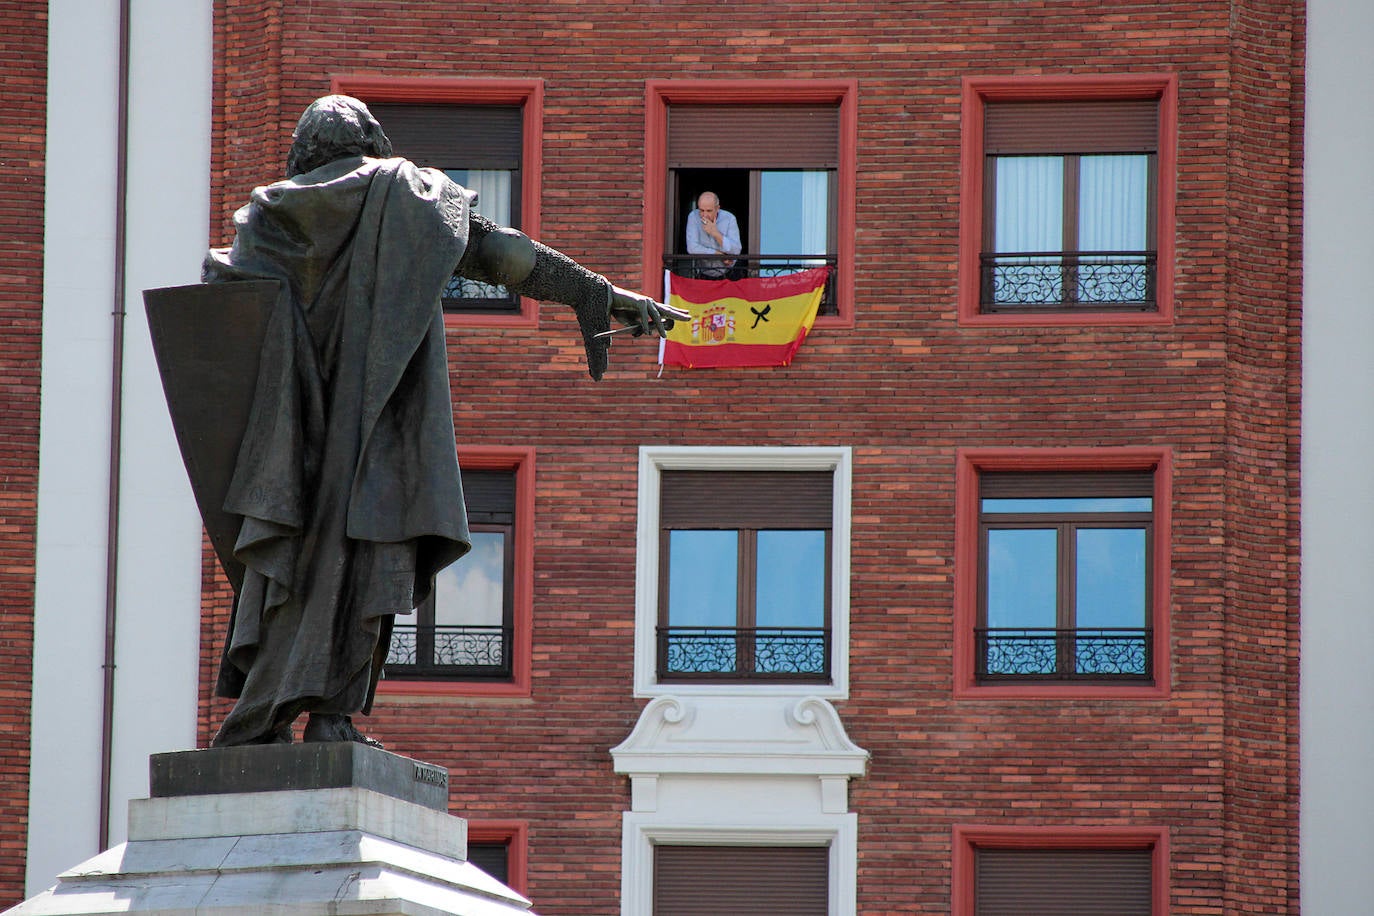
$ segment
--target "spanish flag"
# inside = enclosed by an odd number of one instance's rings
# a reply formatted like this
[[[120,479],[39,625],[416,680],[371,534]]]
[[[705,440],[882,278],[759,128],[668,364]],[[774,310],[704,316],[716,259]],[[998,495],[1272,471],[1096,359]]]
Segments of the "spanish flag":
[[[661,342],[659,363],[686,368],[771,367],[788,365],[812,327],[820,305],[829,268],[823,266],[785,275],[734,280],[685,278],[674,274],[667,274],[668,303],[691,313],[691,321],[678,321]]]

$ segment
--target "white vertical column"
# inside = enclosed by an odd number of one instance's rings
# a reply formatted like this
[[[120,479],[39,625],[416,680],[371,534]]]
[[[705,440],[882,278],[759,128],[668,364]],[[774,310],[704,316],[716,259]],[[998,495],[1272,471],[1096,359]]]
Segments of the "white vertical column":
[[[1301,874],[1302,909],[1309,913],[1365,913],[1374,894],[1374,785],[1369,774],[1374,773],[1374,652],[1374,291],[1367,266],[1374,243],[1374,174],[1369,150],[1374,149],[1374,103],[1367,89],[1374,84],[1374,7],[1365,0],[1308,0],[1308,25],[1305,152],[1302,495]]]
[[[27,885],[30,895],[53,883],[56,874],[96,852],[100,814],[101,724],[106,590],[115,243],[119,0],[53,0],[49,7],[48,115],[45,220],[43,350],[35,610],[34,680]],[[212,3],[208,0],[140,0],[132,4],[125,277],[125,331],[119,522],[117,635],[110,844],[123,840],[128,798],[147,796],[147,756],[152,752],[190,747],[194,744],[200,588],[200,525],[178,455],[149,346],[140,290],[195,281],[205,246],[208,215]]]

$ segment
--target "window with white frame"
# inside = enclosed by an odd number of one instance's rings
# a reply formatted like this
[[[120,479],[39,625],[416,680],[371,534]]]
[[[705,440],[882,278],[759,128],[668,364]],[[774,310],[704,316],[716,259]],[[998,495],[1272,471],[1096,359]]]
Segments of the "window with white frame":
[[[849,454],[846,449],[695,449],[647,448],[641,451],[639,585],[637,593],[637,689],[654,694],[660,684],[675,690],[738,688],[745,683],[831,695],[847,688],[847,657]]]

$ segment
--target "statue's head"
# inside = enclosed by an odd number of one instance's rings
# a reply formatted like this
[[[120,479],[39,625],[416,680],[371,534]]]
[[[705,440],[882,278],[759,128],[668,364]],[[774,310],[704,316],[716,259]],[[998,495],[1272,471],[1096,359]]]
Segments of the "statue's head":
[[[288,178],[302,174],[341,158],[359,156],[386,158],[392,156],[392,145],[379,124],[361,100],[344,95],[329,95],[316,100],[303,113],[293,133],[293,143],[288,156],[286,173]]]

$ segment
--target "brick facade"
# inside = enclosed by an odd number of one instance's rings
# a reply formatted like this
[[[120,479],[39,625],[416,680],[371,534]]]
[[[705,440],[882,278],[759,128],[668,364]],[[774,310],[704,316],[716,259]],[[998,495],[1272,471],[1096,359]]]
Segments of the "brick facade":
[[[7,118],[11,121],[0,179],[0,216],[6,227],[6,243],[0,251],[0,333],[5,341],[0,356],[0,544],[0,626],[6,647],[0,659],[0,901],[22,899],[28,822],[28,790],[38,454],[43,268],[43,235],[47,14],[47,3],[23,0],[6,10],[6,36],[0,40],[0,70],[5,74]]]
[[[640,286],[645,79],[857,79],[858,118],[854,327],[817,329],[789,369],[655,373],[653,346],[617,343],[606,380],[588,381],[571,312],[545,305],[537,330],[449,325],[458,436],[462,444],[533,447],[537,456],[532,696],[528,699],[385,696],[368,727],[392,749],[451,767],[455,813],[528,822],[528,892],[543,914],[605,914],[618,910],[621,812],[629,807],[627,782],[613,773],[607,751],[626,737],[641,707],[632,695],[636,456],[639,445],[851,445],[854,449],[850,697],[836,704],[852,740],[872,754],[868,775],[851,783],[850,805],[859,814],[859,912],[947,913],[955,826],[1168,828],[1170,913],[1297,912],[1297,562],[1302,4],[1283,0],[1085,4],[879,3],[825,5],[745,2],[719,7],[654,6],[638,13],[600,0],[520,6],[403,2],[382,19],[356,3],[223,0],[217,4],[212,241],[228,242],[229,216],[255,184],[279,173],[298,112],[339,76],[543,78],[542,239],[623,285]],[[1170,682],[1165,698],[956,699],[951,665],[956,449],[1162,447],[1173,456]],[[961,79],[1072,74],[1174,73],[1178,80],[1174,321],[1147,326],[969,327],[957,322]],[[219,649],[228,597],[207,564],[206,681]],[[206,698],[205,739],[224,711]]]

